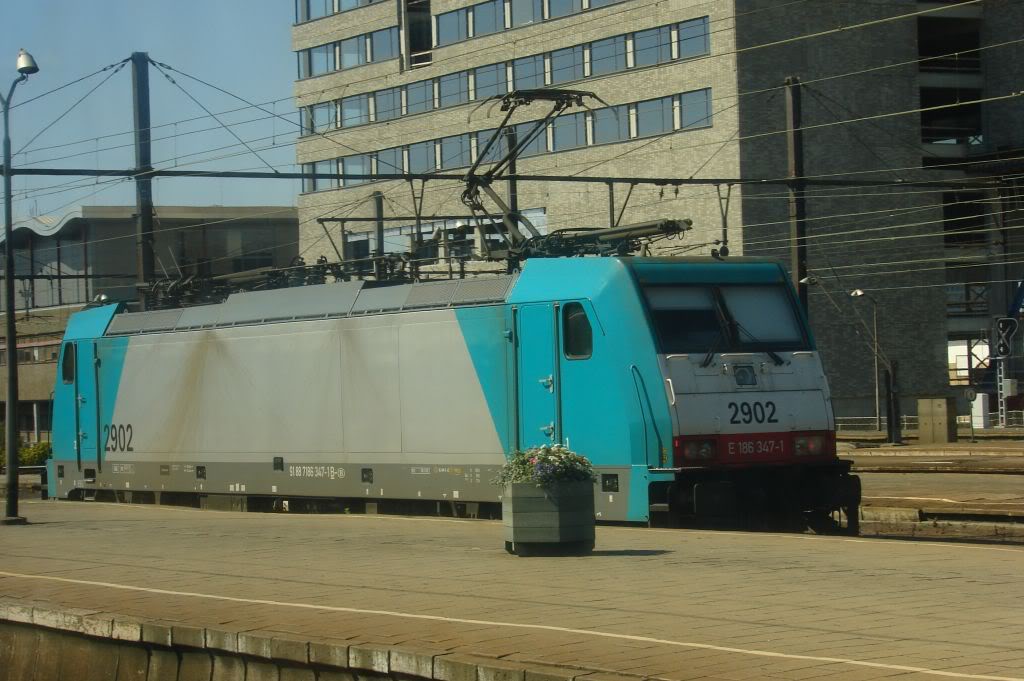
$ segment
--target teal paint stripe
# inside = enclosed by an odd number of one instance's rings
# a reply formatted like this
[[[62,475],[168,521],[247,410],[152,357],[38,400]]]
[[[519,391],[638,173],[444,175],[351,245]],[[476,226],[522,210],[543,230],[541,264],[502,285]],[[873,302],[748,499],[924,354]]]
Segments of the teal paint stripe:
[[[459,308],[454,311],[485,398],[500,443],[507,456],[511,452],[512,442],[509,401],[510,389],[510,369],[512,358],[512,344],[505,334],[507,327],[505,306],[493,306],[473,308]]]
[[[122,309],[122,304],[113,304],[100,307],[85,309],[70,316],[63,340],[77,340],[94,339],[102,337],[114,315]]]

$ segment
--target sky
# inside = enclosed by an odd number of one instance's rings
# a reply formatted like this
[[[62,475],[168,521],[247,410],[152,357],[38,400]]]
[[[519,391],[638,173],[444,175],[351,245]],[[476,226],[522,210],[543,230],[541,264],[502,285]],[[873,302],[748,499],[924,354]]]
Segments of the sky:
[[[153,166],[161,168],[235,170],[294,171],[297,114],[291,97],[296,61],[290,47],[290,29],[294,19],[293,0],[5,0],[0,3],[0,83],[4,96],[17,74],[15,66],[19,47],[31,52],[41,70],[16,88],[11,111],[12,167],[128,169],[134,167],[131,64],[91,75],[140,51],[180,72],[169,71],[181,90],[150,66],[151,118],[153,129]],[[85,205],[134,205],[135,191],[132,181],[88,178],[16,176],[13,181],[14,221],[35,215],[63,215]],[[154,183],[155,205],[293,205],[300,188],[297,180],[262,180],[157,178]],[[268,110],[261,111],[187,77],[196,77]],[[204,106],[260,154],[248,152],[215,118],[206,115]],[[45,94],[89,75],[85,80],[50,94]]]

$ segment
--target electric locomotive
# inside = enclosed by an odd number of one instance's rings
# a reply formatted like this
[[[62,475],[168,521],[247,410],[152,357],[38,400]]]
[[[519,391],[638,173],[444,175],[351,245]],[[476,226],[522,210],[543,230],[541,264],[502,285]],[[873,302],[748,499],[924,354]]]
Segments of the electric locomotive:
[[[560,442],[592,459],[597,472],[596,509],[600,520],[647,522],[656,514],[714,516],[780,508],[804,514],[817,528],[855,530],[860,486],[836,453],[830,394],[815,344],[782,268],[777,263],[735,260],[632,257],[536,258],[509,275],[410,283],[347,281],[265,291],[235,292],[218,304],[131,313],[122,303],[99,305],[73,315],[63,340],[54,395],[53,459],[48,462],[51,496],[233,508],[281,507],[305,499],[343,500],[356,506],[428,501],[465,512],[499,501],[500,489],[489,483],[507,456],[526,447]]]

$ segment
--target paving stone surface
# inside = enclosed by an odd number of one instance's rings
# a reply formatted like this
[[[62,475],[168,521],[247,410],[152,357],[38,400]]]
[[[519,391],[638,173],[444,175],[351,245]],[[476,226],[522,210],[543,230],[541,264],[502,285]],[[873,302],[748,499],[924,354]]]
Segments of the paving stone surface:
[[[284,641],[341,641],[369,668],[390,663],[380,647],[426,652],[457,676],[461,658],[500,660],[495,668],[575,669],[577,678],[721,679],[911,679],[1024,679],[1024,548],[792,535],[600,527],[593,556],[520,558],[505,554],[499,522],[398,517],[243,514],[141,506],[41,502],[24,504],[30,526],[0,527],[0,596],[78,611],[83,618],[114,616],[113,629],[123,631],[129,622],[151,623],[137,632],[196,626],[249,635],[240,641]],[[219,658],[213,658],[213,677],[218,678]]]

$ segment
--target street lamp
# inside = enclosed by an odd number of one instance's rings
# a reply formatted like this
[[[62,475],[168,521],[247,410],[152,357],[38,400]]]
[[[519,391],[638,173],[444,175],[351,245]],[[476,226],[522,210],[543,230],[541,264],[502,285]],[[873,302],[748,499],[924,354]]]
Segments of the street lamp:
[[[0,95],[3,112],[4,135],[3,140],[3,167],[5,218],[4,235],[4,255],[5,318],[8,373],[7,377],[5,442],[7,469],[6,504],[5,517],[0,520],[0,525],[25,524],[26,520],[18,515],[18,464],[17,409],[18,403],[17,340],[15,313],[12,202],[11,175],[11,142],[9,132],[9,108],[16,86],[27,80],[28,76],[39,71],[37,64],[29,53],[22,49],[18,53],[16,68],[20,75],[12,83],[6,98]]]
[[[874,386],[875,408],[876,430],[881,431],[880,397],[878,363],[879,356],[877,314],[878,310],[877,301],[875,298],[861,289],[855,289],[848,294],[853,298],[865,297],[872,303],[872,331],[874,370]]]
[[[873,340],[871,345],[876,364],[876,422],[880,430],[879,416],[877,378],[877,364],[879,360],[885,365],[885,381],[887,420],[887,433],[890,443],[898,445],[903,443],[900,426],[899,403],[896,388],[896,378],[897,364],[895,360],[889,360],[878,346],[877,323],[877,301],[859,288],[849,294],[854,297],[867,296],[875,305],[875,329],[871,335]],[[799,282],[806,285],[821,285],[821,290],[832,305],[838,312],[842,313],[842,309],[829,292],[823,281],[814,275],[808,275]],[[866,331],[872,332],[858,313],[857,318]]]

